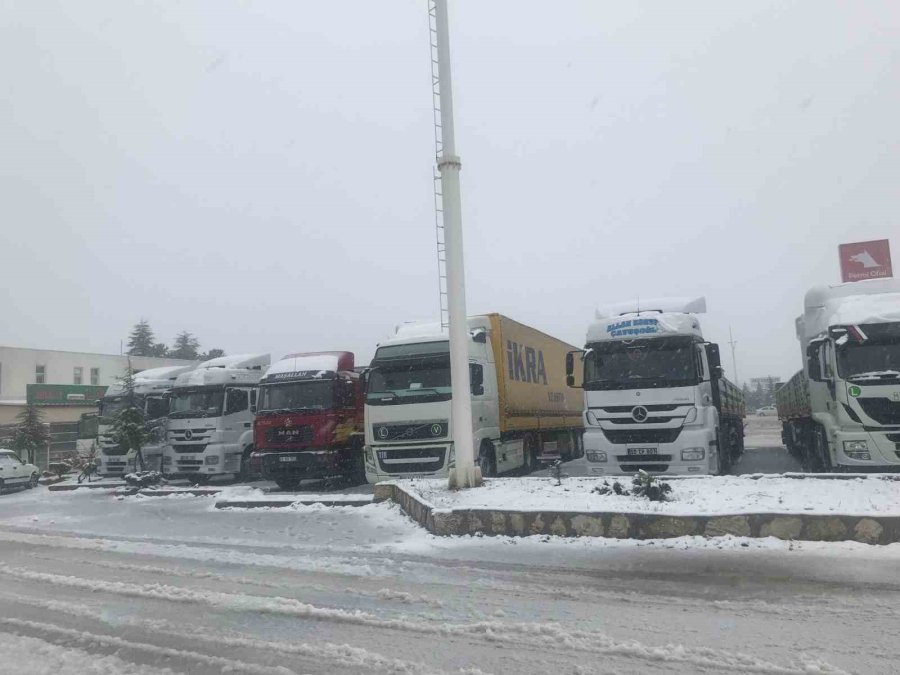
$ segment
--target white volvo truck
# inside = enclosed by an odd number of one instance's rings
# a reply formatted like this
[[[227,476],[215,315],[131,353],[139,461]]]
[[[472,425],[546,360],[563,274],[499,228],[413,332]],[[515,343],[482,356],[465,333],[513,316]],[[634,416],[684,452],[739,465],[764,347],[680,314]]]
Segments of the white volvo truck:
[[[178,376],[194,369],[196,364],[182,366],[171,366],[150,369],[134,374],[135,404],[142,410],[147,424],[148,440],[142,448],[145,469],[159,471],[166,442],[165,433],[166,418],[169,409],[168,394],[173,387]],[[117,383],[109,387],[99,403],[98,430],[99,461],[98,474],[106,476],[123,475],[136,470],[136,453],[122,451],[112,438],[112,425],[116,416],[126,405],[126,393],[121,384]]]
[[[617,305],[597,311],[595,322],[588,329],[585,350],[567,358],[567,373],[573,382],[576,369],[582,370],[585,397],[584,424],[584,457],[565,465],[570,475],[624,475],[643,470],[653,474],[715,474],[725,472],[743,449],[744,399],[739,389],[722,376],[718,345],[705,341],[696,314],[706,312],[705,298],[688,299],[658,299]]]
[[[572,346],[497,313],[469,318],[469,350],[474,449],[484,477],[515,470],[532,471],[542,457],[574,457],[580,452],[582,392],[567,385],[564,370],[565,359]],[[455,461],[450,422],[451,406],[450,356],[447,332],[436,323],[400,325],[392,338],[379,344],[366,376],[365,427],[365,465],[367,482],[373,483],[394,477],[411,476],[445,477]]]
[[[225,475],[239,476],[246,471],[253,448],[253,424],[256,406],[257,385],[270,363],[270,354],[246,354],[216,358],[202,363],[194,370],[179,377],[171,393],[168,429],[168,442],[163,457],[163,473],[168,477],[185,477],[198,481]]]
[[[783,439],[789,450],[803,461],[805,468],[812,471],[864,471],[900,469],[900,279],[875,279],[814,288],[805,294],[803,315],[796,319],[796,328],[804,367],[775,393],[778,413],[783,425]]]

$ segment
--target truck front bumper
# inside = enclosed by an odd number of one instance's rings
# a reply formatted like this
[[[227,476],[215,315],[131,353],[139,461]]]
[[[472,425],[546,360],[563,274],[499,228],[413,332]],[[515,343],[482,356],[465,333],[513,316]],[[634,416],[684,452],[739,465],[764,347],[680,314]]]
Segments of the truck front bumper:
[[[394,478],[417,477],[425,477],[444,478],[448,476],[449,467],[453,466],[454,458],[453,448],[452,444],[392,445],[368,445],[364,447],[366,479],[368,483],[376,483]]]
[[[166,477],[175,478],[201,475],[210,476],[239,473],[241,469],[241,451],[238,446],[215,443],[206,446],[202,452],[180,453],[175,451],[172,446],[167,447],[162,458],[162,472]]]
[[[323,478],[339,474],[350,468],[342,465],[342,454],[336,450],[320,450],[310,449],[302,450],[268,451],[264,449],[259,449],[257,454],[261,463],[262,474],[264,478],[271,480],[283,478]]]
[[[850,470],[869,471],[900,471],[900,428],[892,430],[888,429],[876,431],[852,430],[847,432],[837,428],[832,435],[835,463],[839,467]]]
[[[649,443],[643,442],[611,443],[600,428],[586,428],[583,438],[584,457],[565,463],[565,472],[573,476],[607,476],[632,475],[641,470],[660,475],[709,475],[715,470],[718,451],[713,434],[706,427],[683,428],[673,443]]]

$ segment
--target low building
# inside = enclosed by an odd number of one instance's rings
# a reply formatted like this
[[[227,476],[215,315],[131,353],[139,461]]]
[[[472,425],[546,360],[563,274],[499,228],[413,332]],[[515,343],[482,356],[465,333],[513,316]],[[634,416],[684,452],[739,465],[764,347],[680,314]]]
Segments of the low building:
[[[49,424],[52,440],[50,454],[74,449],[79,430],[78,423],[84,413],[97,412],[97,401],[113,383],[127,372],[129,360],[135,372],[164,366],[189,365],[192,361],[177,359],[88,353],[8,347],[0,346],[0,446],[10,437],[18,415],[29,402],[42,408],[44,419]]]

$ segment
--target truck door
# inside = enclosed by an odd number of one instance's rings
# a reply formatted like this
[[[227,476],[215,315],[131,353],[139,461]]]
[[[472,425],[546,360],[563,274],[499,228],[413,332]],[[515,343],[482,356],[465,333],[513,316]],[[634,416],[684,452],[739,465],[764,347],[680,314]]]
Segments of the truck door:
[[[226,390],[226,397],[224,415],[224,429],[227,431],[234,431],[234,435],[229,437],[229,443],[235,443],[243,432],[250,429],[252,425],[249,412],[249,393],[247,389],[241,389],[235,388]]]

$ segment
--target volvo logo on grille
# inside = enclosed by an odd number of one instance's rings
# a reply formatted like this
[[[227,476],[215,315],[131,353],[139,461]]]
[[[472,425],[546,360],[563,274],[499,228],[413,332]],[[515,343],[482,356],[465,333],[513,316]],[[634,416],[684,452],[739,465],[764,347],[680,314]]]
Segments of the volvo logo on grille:
[[[431,425],[430,430],[432,436],[441,436],[443,429],[441,424],[436,423]]]
[[[189,429],[184,431],[184,437],[187,441],[188,440],[192,439],[193,435],[192,431]]]
[[[377,429],[377,434],[379,438],[383,439],[387,439],[390,433],[388,427],[382,426]]]
[[[636,422],[641,423],[645,422],[649,415],[647,408],[643,406],[637,406],[632,409],[631,413],[632,417]]]

